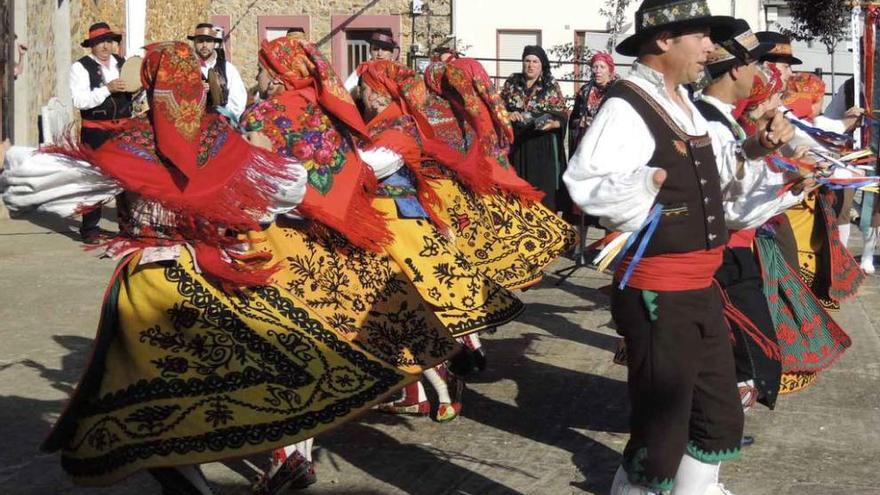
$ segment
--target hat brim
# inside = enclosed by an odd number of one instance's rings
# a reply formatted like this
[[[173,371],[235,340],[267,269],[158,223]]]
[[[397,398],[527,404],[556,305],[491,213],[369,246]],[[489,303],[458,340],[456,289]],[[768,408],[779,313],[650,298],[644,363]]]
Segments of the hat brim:
[[[779,62],[786,63],[792,66],[804,64],[801,60],[791,55],[782,55],[768,54],[761,57],[762,62],[766,61],[771,62]]]
[[[692,28],[710,28],[711,32],[710,36],[713,41],[724,41],[732,37],[736,29],[736,19],[730,16],[707,16],[664,24],[644,29],[631,35],[618,44],[615,49],[617,53],[621,55],[634,57],[638,56],[640,47],[654,36],[665,31],[677,31]]]
[[[209,38],[215,41],[216,42],[223,42],[223,39],[218,37],[206,35],[189,35],[188,34],[187,39],[191,41],[195,41],[198,38]]]
[[[390,51],[396,50],[399,46],[395,43],[390,43],[382,41],[378,41],[372,40],[374,41],[370,41],[370,48],[377,47]]]
[[[717,78],[735,67],[743,64],[742,60],[735,58],[714,64],[709,64],[706,68],[713,79]],[[775,45],[771,43],[760,43],[757,47],[749,51],[750,63],[756,63],[760,61],[762,56],[763,56],[772,49]]]
[[[122,35],[118,33],[106,33],[94,38],[87,39],[81,42],[81,47],[87,48],[99,42],[109,39],[116,42],[121,42],[122,38]]]

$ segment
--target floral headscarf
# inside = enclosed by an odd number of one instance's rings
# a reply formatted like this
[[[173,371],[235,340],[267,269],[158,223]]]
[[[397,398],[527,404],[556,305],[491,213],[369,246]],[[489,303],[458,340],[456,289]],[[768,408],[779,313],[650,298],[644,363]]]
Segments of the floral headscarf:
[[[368,131],[350,95],[344,88],[330,65],[313,44],[303,39],[282,37],[271,41],[263,41],[259,55],[260,64],[271,75],[284,83],[286,90],[247,110],[241,119],[246,130],[264,132],[272,142],[275,152],[281,155],[294,157],[303,162],[308,174],[308,185],[305,197],[298,212],[339,232],[355,245],[372,250],[378,250],[391,239],[384,217],[371,205],[377,182],[371,169],[363,163],[346,138],[347,133],[368,139]]]
[[[821,78],[811,73],[796,73],[790,77],[786,89],[785,100],[785,104],[799,119],[813,120],[817,114],[813,111],[813,106],[824,98],[825,88],[825,84]]]
[[[474,130],[477,140],[470,147],[462,168],[480,171],[481,182],[468,184],[476,193],[492,193],[496,187],[527,201],[540,201],[541,193],[514,172],[507,159],[508,150],[513,138],[513,133],[504,104],[482,65],[474,59],[460,58],[441,64],[436,64],[428,70],[431,90],[446,99]]]
[[[420,202],[435,224],[441,228],[445,227],[440,217],[435,211],[441,205],[440,200],[429,183],[430,179],[423,173],[421,163],[424,158],[434,159],[443,164],[452,167],[457,167],[462,157],[458,152],[436,138],[424,111],[427,101],[427,90],[423,80],[413,71],[396,62],[384,60],[371,60],[360,65],[357,70],[362,82],[372,90],[391,98],[392,102],[388,107],[370,121],[368,125],[375,146],[388,147],[402,156],[408,168],[415,176]]]

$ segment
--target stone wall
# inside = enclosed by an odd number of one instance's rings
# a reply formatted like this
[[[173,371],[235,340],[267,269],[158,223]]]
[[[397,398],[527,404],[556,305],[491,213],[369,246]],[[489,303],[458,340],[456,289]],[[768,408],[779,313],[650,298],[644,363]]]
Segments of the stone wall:
[[[32,1],[26,3],[27,35],[18,34],[21,41],[26,40],[28,49],[25,61],[25,72],[16,83],[16,90],[27,84],[25,108],[16,108],[16,112],[26,112],[27,118],[25,129],[19,128],[15,137],[17,143],[37,143],[39,134],[37,120],[41,108],[53,95],[55,88],[56,71],[55,62],[55,45],[52,24],[55,17],[56,1]]]
[[[229,15],[230,26],[238,24],[231,36],[231,47],[235,65],[239,68],[246,85],[250,86],[254,80],[257,69],[256,55],[259,45],[257,29],[258,16],[275,15],[306,15],[310,17],[311,39],[316,42],[329,59],[332,55],[330,45],[331,15],[349,14],[376,15],[401,15],[401,60],[405,62],[412,38],[412,23],[409,15],[411,0],[262,0],[255,3],[248,9],[253,0],[216,0],[211,2],[205,20],[212,15]],[[434,11],[429,23],[434,43],[429,43],[427,38],[428,22],[426,17],[417,17],[416,22],[416,41],[425,47],[433,45],[451,31],[449,14],[450,0],[425,0],[424,4]]]
[[[212,0],[178,0],[172,9],[166,2],[158,1],[150,1],[147,5],[146,43],[174,40],[186,41],[186,37],[197,23],[202,22]]]

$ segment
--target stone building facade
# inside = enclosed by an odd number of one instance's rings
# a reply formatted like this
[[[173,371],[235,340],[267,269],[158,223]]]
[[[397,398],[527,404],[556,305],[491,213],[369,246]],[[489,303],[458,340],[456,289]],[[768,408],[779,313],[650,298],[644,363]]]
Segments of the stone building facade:
[[[225,26],[230,34],[228,45],[229,58],[240,70],[247,86],[253,84],[257,69],[256,55],[261,39],[278,35],[289,27],[304,27],[308,35],[333,62],[342,77],[347,76],[350,54],[349,45],[358,43],[371,28],[389,28],[401,44],[401,62],[407,63],[413,42],[424,52],[446,41],[451,29],[452,0],[426,0],[422,1],[424,14],[412,15],[413,0],[140,0],[143,10],[131,15],[132,0],[7,0],[13,9],[14,29],[19,42],[28,46],[23,74],[14,82],[14,136],[17,143],[34,145],[39,142],[38,120],[42,107],[54,97],[70,108],[69,79],[68,73],[70,64],[88,52],[79,43],[87,37],[88,27],[99,20],[107,21],[114,29],[126,31],[126,21],[143,23],[144,44],[164,40],[184,40],[196,23],[208,21]],[[71,120],[75,121],[77,112],[69,108]]]

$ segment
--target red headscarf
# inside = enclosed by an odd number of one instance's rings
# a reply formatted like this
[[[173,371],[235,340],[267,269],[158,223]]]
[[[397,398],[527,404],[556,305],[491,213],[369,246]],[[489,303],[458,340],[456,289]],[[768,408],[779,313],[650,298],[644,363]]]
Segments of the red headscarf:
[[[749,97],[736,103],[733,115],[743,128],[748,135],[753,135],[757,130],[749,114],[758,106],[763,103],[782,90],[782,80],[780,71],[774,66],[771,65],[769,76],[762,71],[755,75],[754,83]]]
[[[178,42],[165,42],[146,46],[141,76],[150,104],[150,114],[131,119],[109,140],[97,149],[69,146],[48,148],[43,151],[63,154],[89,162],[120,183],[124,189],[156,202],[171,213],[174,231],[172,242],[186,241],[194,245],[199,265],[205,273],[228,285],[247,286],[265,284],[273,270],[254,269],[231,260],[221,252],[239,241],[225,234],[225,230],[244,231],[260,228],[257,220],[270,204],[270,196],[278,179],[286,179],[287,162],[275,155],[252,146],[230,127],[220,115],[205,112],[205,96],[198,62],[189,44]],[[110,242],[114,247],[139,246],[168,243],[167,239],[150,239],[148,231],[141,239],[116,238]]]
[[[789,80],[786,89],[785,104],[798,118],[812,121],[816,117],[816,113],[813,109],[814,105],[824,98],[825,88],[825,84],[821,78],[814,74],[810,73],[795,73]]]
[[[303,39],[282,37],[271,41],[263,41],[259,55],[260,65],[285,85],[286,90],[249,109],[242,118],[246,130],[264,132],[272,140],[275,152],[302,160],[309,175],[307,194],[298,209],[302,214],[339,232],[355,245],[372,250],[378,250],[392,239],[384,218],[371,204],[377,181],[372,171],[359,157],[339,130],[343,130],[368,139],[368,131],[350,95],[344,88],[330,65],[313,44]]]
[[[591,67],[598,61],[604,61],[609,68],[610,75],[614,76],[616,69],[615,64],[613,58],[608,52],[598,51],[594,53],[589,62]]]

